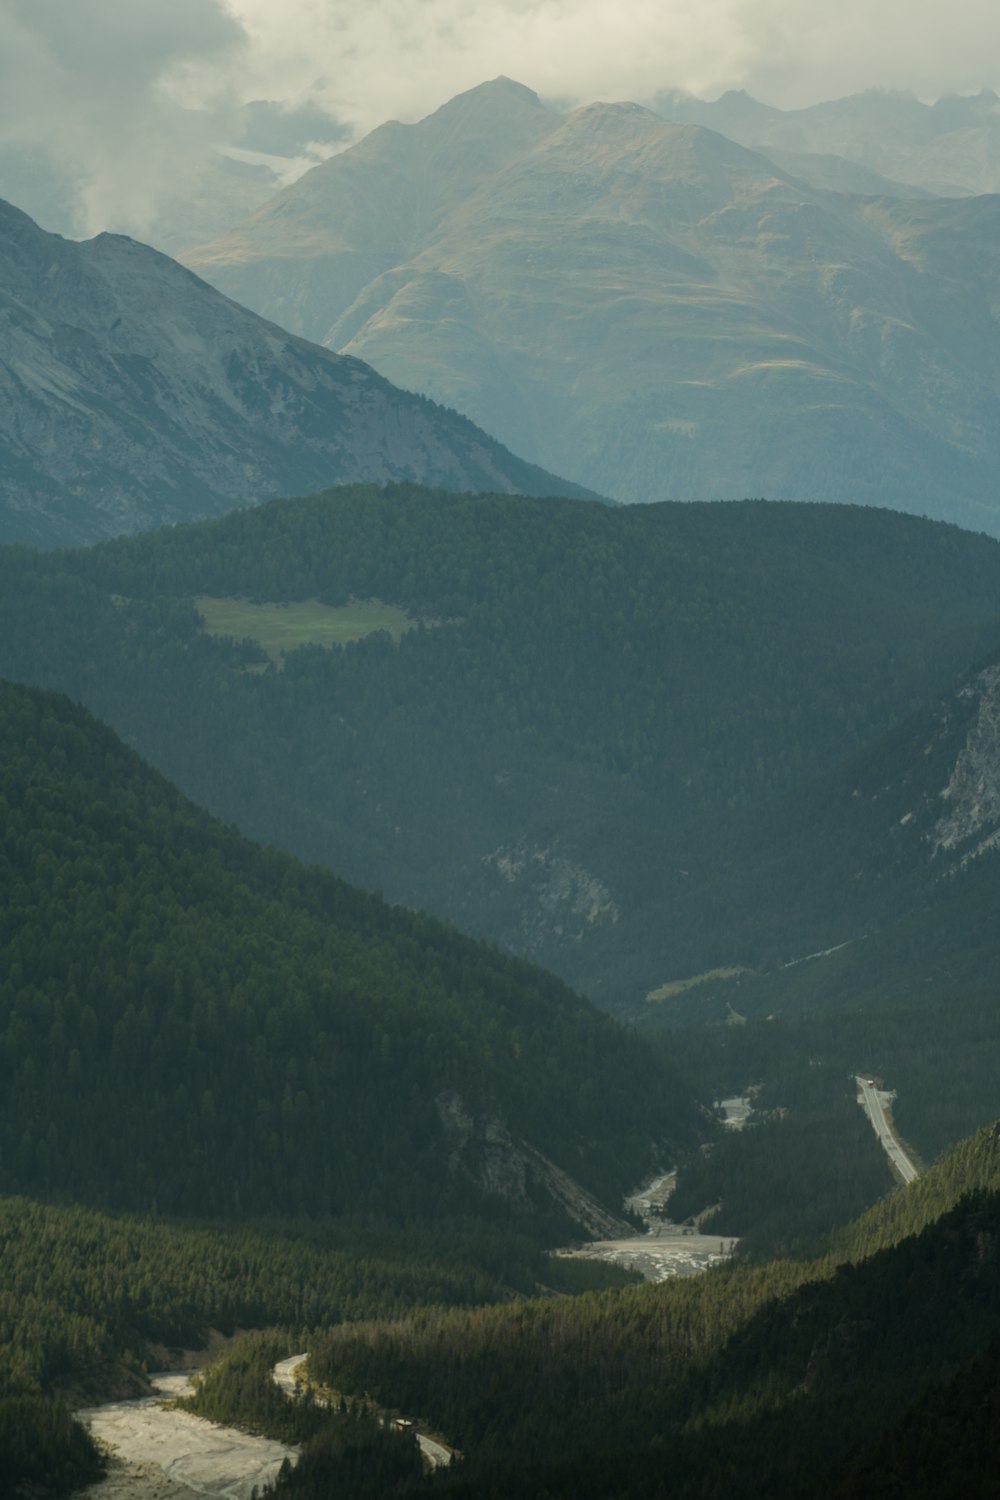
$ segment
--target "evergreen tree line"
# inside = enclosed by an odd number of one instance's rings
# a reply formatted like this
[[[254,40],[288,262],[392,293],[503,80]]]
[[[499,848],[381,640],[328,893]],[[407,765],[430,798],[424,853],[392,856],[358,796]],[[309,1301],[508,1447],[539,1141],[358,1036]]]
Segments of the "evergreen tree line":
[[[893,1003],[897,974],[888,966],[882,988],[854,989],[868,1008],[776,1016],[744,1022],[686,1026],[660,1035],[660,1046],[704,1101],[752,1092],[751,1122],[744,1131],[719,1130],[711,1150],[681,1152],[677,1190],[667,1210],[674,1220],[715,1210],[703,1223],[707,1231],[739,1235],[744,1255],[810,1254],[814,1236],[829,1232],[881,1197],[893,1181],[884,1152],[857,1102],[855,1075],[872,1076],[893,1093],[893,1123],[918,1161],[931,1161],[994,1116],[1000,1056],[995,986],[989,982],[995,938],[984,909],[984,947],[968,961],[981,964],[980,976],[964,984],[941,966],[935,999],[921,996],[919,952],[899,957],[909,994]],[[738,1005],[764,983],[744,979],[720,987]],[[839,956],[816,961],[816,969],[848,960]],[[858,974],[852,964],[842,978]]]
[[[748,807],[802,783],[896,721],[995,644],[1000,552],[996,543],[914,518],[846,507],[770,505],[603,507],[511,497],[458,497],[396,486],[357,487],[69,554],[0,553],[0,672],[72,693],[102,715],[195,798],[248,832],[469,927],[525,945],[574,974],[594,976],[596,955],[607,988],[631,949],[670,957],[651,920],[616,943],[617,923],[595,947],[603,927],[562,912],[563,934],[527,924],[522,889],[543,850],[595,873],[625,911],[671,889],[679,878],[671,842],[679,825],[721,809]],[[277,601],[382,598],[424,623],[396,644],[379,635],[336,651],[304,646],[275,668],[255,645],[208,636],[191,601],[203,595]],[[520,880],[503,874],[524,843]]]
[[[311,1329],[427,1304],[476,1305],[559,1284],[562,1263],[545,1255],[534,1242],[473,1221],[412,1222],[403,1229],[353,1222],[318,1222],[290,1226],[202,1224],[108,1215],[88,1208],[44,1205],[21,1198],[0,1198],[0,1488],[5,1495],[61,1495],[97,1476],[100,1466],[93,1443],[70,1416],[69,1405],[92,1404],[113,1394],[143,1393],[148,1361],[170,1362],[172,1350],[202,1348],[211,1329],[231,1336],[237,1329],[281,1325],[301,1348]],[[259,1342],[276,1359],[289,1348],[272,1338]],[[626,1279],[598,1267],[592,1286]],[[206,1413],[221,1421],[236,1418],[221,1407]],[[270,1380],[264,1389],[276,1403],[280,1394]]]
[[[189,1410],[208,1419],[302,1447],[294,1463],[286,1461],[276,1480],[263,1491],[264,1500],[295,1496],[315,1500],[334,1494],[346,1500],[367,1500],[391,1495],[421,1480],[424,1466],[413,1434],[394,1429],[386,1419],[362,1403],[329,1402],[317,1398],[309,1385],[290,1399],[273,1380],[274,1363],[289,1353],[288,1342],[266,1334],[242,1337],[224,1358],[197,1378],[194,1394],[180,1403]]]
[[[0,1103],[0,1187],[106,1206],[221,1216],[375,1214],[400,1219],[469,1211],[493,1212],[499,1222],[548,1221],[547,1233],[564,1237],[570,1224],[530,1176],[520,1144],[526,1140],[612,1205],[653,1160],[653,1152],[697,1128],[686,1092],[632,1038],[543,972],[275,853],[258,850],[200,813],[80,709],[25,689],[0,685],[0,1056],[7,1085]],[[503,1155],[511,1186],[507,1196],[489,1193],[491,1152]]]
[[[433,1492],[464,1496],[651,1496],[667,1492],[684,1500],[721,1500],[721,1496],[849,1495],[852,1474],[887,1469],[879,1450],[883,1433],[912,1430],[913,1414],[945,1400],[951,1415],[938,1431],[930,1418],[923,1446],[940,1471],[954,1430],[986,1436],[994,1407],[974,1381],[977,1369],[991,1371],[986,1391],[995,1388],[995,1344],[1000,1308],[1000,1145],[993,1129],[982,1131],[910,1189],[901,1190],[864,1216],[817,1260],[722,1268],[700,1278],[565,1302],[454,1312],[416,1312],[396,1322],[341,1327],[317,1339],[310,1357],[311,1378],[422,1414],[464,1448],[465,1463],[433,1483]],[[984,1473],[986,1465],[973,1460],[966,1471]]]

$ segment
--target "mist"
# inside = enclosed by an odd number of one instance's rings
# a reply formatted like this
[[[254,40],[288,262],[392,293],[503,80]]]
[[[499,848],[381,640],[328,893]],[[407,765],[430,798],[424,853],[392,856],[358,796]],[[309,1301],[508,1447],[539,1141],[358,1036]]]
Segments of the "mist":
[[[238,108],[252,100],[279,101],[282,107],[325,112],[339,122],[342,145],[389,119],[415,120],[461,91],[504,72],[566,108],[595,100],[647,100],[662,89],[682,89],[706,98],[739,87],[768,102],[790,108],[872,87],[904,89],[928,100],[950,92],[971,93],[1000,83],[1000,35],[993,0],[956,0],[949,8],[914,8],[903,0],[844,0],[837,9],[806,0],[672,0],[422,0],[184,0],[0,0],[0,150],[41,153],[67,183],[74,231],[86,235],[108,227],[143,235],[170,194],[203,162],[211,147],[234,139]]]

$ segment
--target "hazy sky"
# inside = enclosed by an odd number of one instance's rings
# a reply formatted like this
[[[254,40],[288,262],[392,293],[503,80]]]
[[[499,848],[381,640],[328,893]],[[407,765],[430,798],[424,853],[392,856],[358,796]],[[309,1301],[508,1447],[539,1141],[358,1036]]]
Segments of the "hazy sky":
[[[1000,9],[995,0],[761,0],[366,0],[232,0],[232,8],[253,38],[253,66],[260,69],[261,85],[292,93],[319,78],[330,104],[366,128],[388,117],[411,118],[482,80],[504,72],[544,94],[577,102],[648,96],[660,88],[679,87],[712,97],[726,88],[743,87],[775,104],[801,104],[874,86],[909,88],[931,99],[943,92],[973,92],[1000,82]]]
[[[739,86],[772,103],[792,106],[875,86],[913,89],[924,98],[1000,85],[1000,5],[991,0],[721,0],[0,0],[0,143],[38,144],[75,174],[80,224],[94,230],[127,204],[134,224],[152,214],[165,177],[177,178],[212,139],[224,139],[233,106],[248,99],[319,100],[359,135],[387,118],[416,119],[465,88],[503,72],[563,103],[648,97],[660,88],[683,88],[708,97]],[[179,104],[199,106],[199,117],[180,110]]]

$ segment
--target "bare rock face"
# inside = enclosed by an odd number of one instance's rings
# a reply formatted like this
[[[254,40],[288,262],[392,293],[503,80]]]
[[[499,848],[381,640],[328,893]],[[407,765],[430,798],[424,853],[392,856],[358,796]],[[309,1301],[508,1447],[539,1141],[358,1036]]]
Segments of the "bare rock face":
[[[216,514],[271,498],[357,481],[415,480],[450,489],[532,493],[581,493],[522,462],[458,415],[395,388],[357,359],[342,357],[287,334],[219,294],[166,256],[124,237],[108,235],[80,244],[46,233],[16,209],[0,202],[0,539],[65,544]]]
[[[527,1179],[524,1158],[513,1142],[505,1118],[498,1109],[482,1108],[475,1114],[459,1094],[453,1091],[442,1091],[435,1102],[448,1147],[448,1167],[453,1176],[461,1173],[490,1195],[500,1197],[520,1208],[528,1207]]]
[[[994,663],[980,672],[959,692],[958,697],[976,704],[975,715],[951,776],[941,795],[947,807],[933,831],[935,852],[948,851],[977,837],[981,841],[968,853],[971,858],[1000,844],[1000,679],[1000,664]]]
[[[516,891],[520,903],[519,935],[524,951],[533,952],[554,936],[578,943],[594,928],[617,924],[621,911],[609,888],[596,874],[559,853],[523,839],[509,846],[502,846],[485,858],[483,863],[496,871],[502,880]]]
[[[450,1174],[464,1176],[488,1195],[501,1198],[520,1212],[529,1212],[540,1203],[558,1206],[589,1235],[597,1236],[618,1234],[632,1230],[627,1221],[615,1217],[571,1176],[527,1142],[513,1139],[502,1111],[486,1105],[473,1106],[454,1090],[444,1090],[436,1097],[436,1107],[445,1136]]]

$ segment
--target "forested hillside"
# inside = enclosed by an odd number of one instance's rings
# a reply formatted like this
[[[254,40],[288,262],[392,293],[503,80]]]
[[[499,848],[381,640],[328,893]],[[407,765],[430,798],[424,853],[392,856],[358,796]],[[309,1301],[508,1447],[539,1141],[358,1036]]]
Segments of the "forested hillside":
[[[55,697],[4,684],[0,690],[0,1051],[6,1083],[0,1103],[0,1189],[105,1205],[186,1214],[308,1216],[365,1212],[397,1220],[468,1209],[565,1233],[569,1219],[601,1218],[556,1172],[557,1166],[611,1207],[661,1150],[690,1135],[696,1118],[684,1091],[630,1038],[548,975],[275,853],[260,851],[197,810],[85,712]]]
[[[992,1359],[1000,1285],[999,1150],[993,1130],[982,1132],[913,1187],[897,1194],[820,1260],[714,1271],[697,1280],[613,1293],[572,1303],[539,1303],[334,1329],[316,1342],[310,1365],[313,1377],[341,1390],[369,1392],[385,1403],[420,1411],[465,1448],[466,1464],[433,1484],[436,1493],[498,1497],[537,1492],[560,1496],[673,1494],[688,1500],[730,1496],[847,1494],[848,1465],[876,1465],[878,1437],[944,1388],[975,1443],[989,1432],[993,1409],[952,1383],[957,1373]],[[927,1450],[940,1452],[949,1430],[931,1427]]]
[[[176,1360],[180,1350],[198,1350],[241,1327],[281,1327],[300,1346],[306,1329],[369,1316],[393,1316],[420,1304],[473,1305],[566,1285],[558,1262],[502,1228],[444,1218],[395,1230],[351,1220],[277,1225],[188,1224],[144,1217],[112,1216],[91,1209],[43,1206],[23,1198],[1,1198],[0,1211],[3,1276],[0,1294],[0,1489],[5,1496],[62,1494],[99,1474],[99,1455],[81,1428],[72,1423],[67,1407],[146,1391],[146,1372]],[[597,1267],[596,1285],[614,1284],[612,1267]]]
[[[943,693],[837,766],[780,799],[698,820],[676,836],[676,863],[684,869],[625,920],[633,932],[654,924],[675,959],[675,978],[716,972],[705,985],[657,992],[656,1009],[663,1017],[710,1019],[725,1015],[728,1002],[747,1015],[895,1002],[918,991],[928,1000],[989,979],[997,945],[992,919],[1000,870],[996,853],[1000,823],[1000,658],[994,651]],[[638,943],[621,968],[637,997],[657,989],[657,977]],[[799,961],[825,953],[822,964]]]
[[[449,496],[405,486],[385,491],[359,487],[71,554],[0,553],[0,671],[81,698],[197,800],[248,832],[540,958],[611,1004],[685,975],[685,943],[711,923],[713,878],[727,878],[721,855],[706,875],[683,840],[683,826],[722,812],[752,808],[828,769],[948,684],[999,639],[1000,546],[937,523],[872,510],[775,504],[663,505],[617,511],[569,502]],[[396,638],[378,631],[330,649],[343,613],[368,600],[382,601]],[[309,604],[318,623],[284,654],[270,639],[284,603]],[[656,904],[691,889],[701,905],[679,940]],[[239,642],[209,633],[223,606],[248,638]]]

